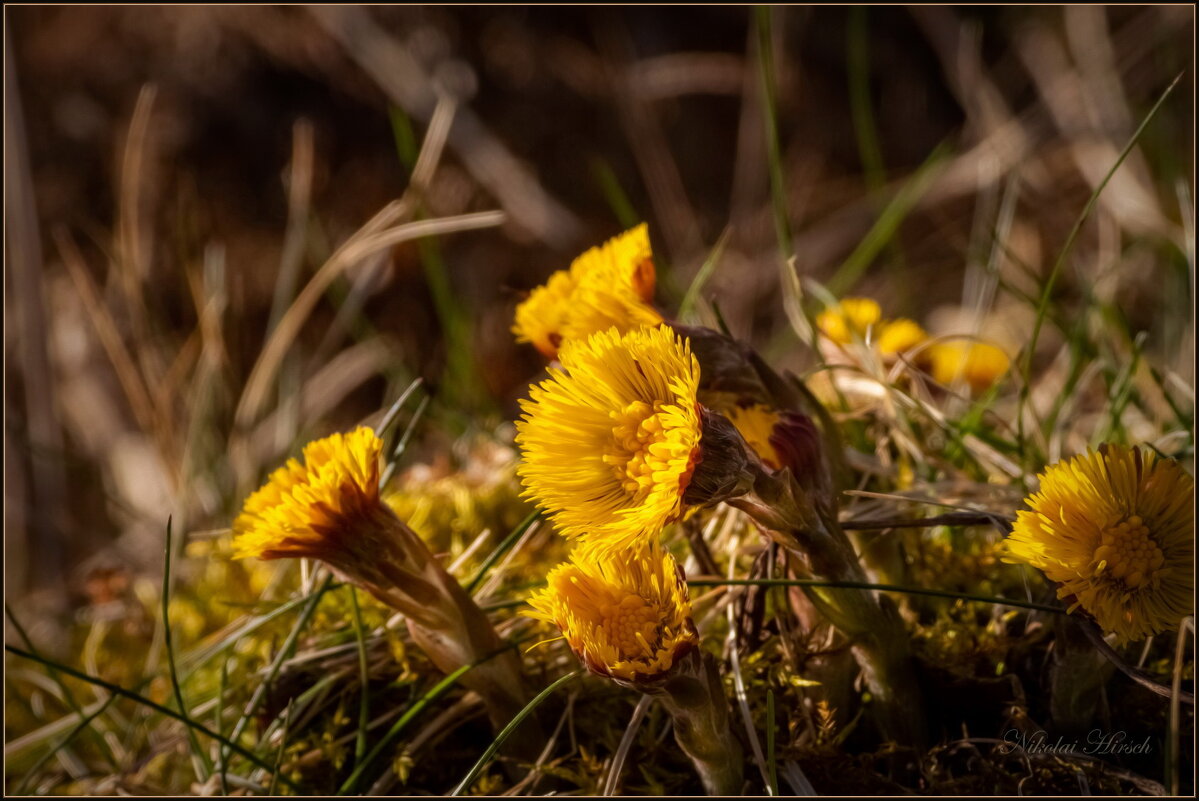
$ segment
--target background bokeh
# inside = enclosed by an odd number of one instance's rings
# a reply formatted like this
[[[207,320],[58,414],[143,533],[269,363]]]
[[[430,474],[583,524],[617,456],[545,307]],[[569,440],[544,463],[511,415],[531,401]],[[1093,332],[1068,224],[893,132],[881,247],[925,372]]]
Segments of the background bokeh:
[[[715,303],[733,333],[751,340],[781,366],[802,367],[807,359],[784,314],[757,41],[751,8],[197,8],[6,7],[5,593],[50,650],[71,611],[125,591],[129,576],[158,572],[166,516],[188,531],[223,528],[244,491],[302,439],[365,419],[389,404],[413,376],[423,377],[436,399],[414,460],[443,464],[456,431],[508,421],[542,361],[508,331],[518,297],[582,251],[642,219],[649,221],[659,268],[659,305],[672,312],[724,232],[728,237],[701,296]],[[799,275],[878,298],[888,311],[946,331],[967,315],[1015,354],[1033,314],[1017,292],[1035,293],[1085,203],[1164,89],[1182,76],[1084,227],[1062,277],[1058,301],[1097,297],[1147,338],[1145,349],[1184,388],[1193,387],[1193,9],[1184,7],[955,8],[773,8],[770,20],[782,178]],[[280,310],[280,276],[294,269],[300,287],[343,241],[404,191],[431,118],[453,111],[452,127],[419,214],[432,218],[502,208],[504,225],[398,246],[355,267],[327,291],[292,344],[271,409],[248,428],[234,416],[247,377]],[[998,272],[1011,290],[979,299],[979,275]],[[1060,344],[1048,330],[1042,344],[1048,359]]]

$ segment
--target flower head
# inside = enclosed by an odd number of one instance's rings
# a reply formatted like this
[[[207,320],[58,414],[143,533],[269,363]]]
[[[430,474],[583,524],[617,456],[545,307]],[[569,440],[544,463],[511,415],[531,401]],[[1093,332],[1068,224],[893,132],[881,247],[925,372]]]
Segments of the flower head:
[[[545,284],[532,291],[527,299],[517,307],[513,329],[518,342],[531,342],[545,357],[554,358],[565,340],[585,338],[593,333],[615,327],[623,332],[640,327],[658,325],[664,320],[651,305],[656,281],[647,225],[642,224],[577,257],[569,269],[555,272]]]
[[[656,276],[647,224],[643,223],[598,246],[591,248],[573,262],[570,269],[571,273],[580,284],[606,285],[621,293],[638,299],[646,303],[652,302],[655,288]]]
[[[848,344],[856,338],[863,338],[871,326],[879,322],[882,315],[880,305],[874,299],[859,297],[848,297],[843,299],[836,306],[825,309],[817,317],[817,326],[828,339],[840,344]]]
[[[570,272],[562,270],[554,273],[545,284],[533,290],[525,300],[517,306],[512,330],[518,343],[532,343],[546,358],[553,358],[562,342],[564,329],[568,323],[572,297],[577,287],[577,282]]]
[[[1071,611],[1081,606],[1106,631],[1115,633],[1121,643],[1176,628],[1181,618],[1193,613],[1194,517],[1193,506],[1194,480],[1174,460],[1160,459],[1151,451],[1111,445],[1053,465],[1040,475],[1040,490],[1025,501],[1030,509],[1020,511],[1012,533],[1006,541],[1005,561],[1026,563],[1042,571],[1059,585],[1058,598],[1072,598]]]
[[[779,470],[782,466],[782,460],[770,440],[780,417],[779,413],[762,404],[753,404],[748,406],[733,405],[727,412],[727,416],[741,435],[765,464],[773,470]]]
[[[935,344],[929,350],[928,357],[931,363],[931,373],[934,379],[942,384],[949,385],[960,379],[964,380],[975,395],[983,393],[1006,373],[1011,361],[1002,349],[990,343],[955,340]]]
[[[698,644],[698,634],[691,617],[687,587],[676,561],[655,543],[626,551],[597,550],[586,546],[576,549],[570,561],[555,568],[548,576],[548,586],[530,598],[531,616],[558,625],[571,648],[593,673],[630,682],[651,680],[662,676],[689,650]]]
[[[919,324],[907,318],[897,318],[882,325],[877,338],[877,346],[880,353],[885,357],[893,357],[912,349],[927,339],[927,334]]]
[[[683,497],[697,459],[701,430],[697,391],[700,370],[688,344],[668,328],[642,328],[623,334],[614,329],[565,344],[560,354],[562,370],[550,368],[550,378],[531,388],[529,400],[522,401],[523,417],[517,423],[517,442],[524,456],[518,471],[526,488],[524,496],[533,499],[552,516],[559,529],[568,537],[588,536],[616,546],[655,537],[663,526],[683,514]]]
[[[353,532],[372,520],[384,508],[380,501],[379,486],[381,442],[371,429],[362,427],[348,434],[337,434],[308,444],[303,450],[304,464],[293,458],[272,474],[266,484],[246,500],[242,512],[233,523],[235,556],[271,559],[291,557],[329,558],[330,554],[349,548],[354,549]]]

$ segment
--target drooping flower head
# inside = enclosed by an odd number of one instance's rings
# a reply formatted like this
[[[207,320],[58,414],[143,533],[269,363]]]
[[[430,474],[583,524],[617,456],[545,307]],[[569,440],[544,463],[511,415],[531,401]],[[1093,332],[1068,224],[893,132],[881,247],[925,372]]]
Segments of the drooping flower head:
[[[461,678],[463,684],[483,696],[494,725],[504,727],[525,704],[519,662],[511,652],[495,656],[502,644],[486,614],[438,561],[417,534],[398,517],[381,497],[379,483],[382,442],[371,429],[363,427],[345,435],[337,434],[308,444],[303,450],[304,462],[292,459],[246,500],[242,511],[233,524],[235,556],[268,559],[307,557],[322,560],[347,581],[354,583],[405,615],[409,631],[414,641],[437,667],[448,674],[470,664],[474,668]]]
[[[686,583],[675,560],[656,543],[627,550],[599,550],[585,546],[577,548],[570,561],[558,566],[548,575],[548,585],[530,598],[531,616],[557,625],[573,651],[593,673],[629,682],[642,682],[662,676],[688,651],[699,643],[698,633],[692,620]]]
[[[594,333],[615,327],[622,332],[645,326],[657,326],[664,318],[651,306],[656,279],[647,227],[644,223],[596,247],[592,248],[574,260],[569,270],[560,270],[552,275],[545,285],[533,290],[527,299],[517,306],[513,330],[518,342],[531,342],[546,358],[555,358],[563,342],[572,339],[582,339]]]
[[[267,559],[294,557],[328,558],[331,552],[353,546],[353,532],[373,519],[382,507],[379,488],[381,442],[371,429],[362,427],[348,434],[336,434],[309,444],[303,450],[304,464],[293,458],[271,475],[267,483],[247,499],[242,511],[233,524],[235,557],[254,556]]]
[[[293,458],[271,475],[267,483],[248,498],[233,525],[235,558],[273,559],[306,557],[323,561],[348,580],[355,583],[422,624],[432,626],[459,616],[449,608],[439,587],[449,580],[421,540],[382,499],[379,484],[382,442],[370,428],[361,427],[348,434],[337,434],[309,443],[303,450],[304,463]]]
[[[957,340],[933,344],[928,353],[933,378],[940,383],[948,386],[960,379],[965,380],[974,395],[982,394],[1007,372],[1011,360],[1001,348],[989,343]]]
[[[861,297],[848,297],[843,299],[835,306],[826,309],[817,316],[817,326],[827,338],[839,344],[849,344],[856,338],[864,338],[869,328],[880,321],[882,314],[879,304],[873,299]]]
[[[524,493],[551,515],[560,532],[569,537],[586,537],[617,546],[656,537],[663,526],[683,514],[683,498],[699,455],[701,428],[697,391],[700,370],[687,341],[678,338],[670,328],[639,328],[624,334],[614,328],[582,340],[567,341],[560,353],[562,370],[551,368],[549,379],[531,388],[529,400],[522,401],[523,417],[516,423],[523,462],[517,469],[526,489]]]
[[[1030,509],[1020,511],[1013,531],[1005,543],[1005,561],[1028,563],[1059,584],[1058,597],[1072,600],[1071,612],[1081,606],[1106,631],[1115,633],[1121,642],[1142,639],[1149,635],[1176,628],[1182,618],[1193,613],[1194,517],[1193,505],[1194,480],[1176,461],[1158,458],[1153,451],[1109,445],[1051,466],[1040,477],[1040,490],[1025,501]]]

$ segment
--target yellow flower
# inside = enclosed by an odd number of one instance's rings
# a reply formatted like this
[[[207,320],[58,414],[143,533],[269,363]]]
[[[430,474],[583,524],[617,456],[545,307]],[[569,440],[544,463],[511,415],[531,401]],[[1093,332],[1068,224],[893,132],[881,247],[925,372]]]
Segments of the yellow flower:
[[[601,551],[586,547],[577,548],[570,561],[555,568],[548,576],[548,586],[530,597],[530,616],[557,625],[573,651],[596,674],[631,682],[654,679],[669,671],[679,658],[698,644],[698,634],[691,617],[687,587],[675,560],[655,543],[629,551]]]
[[[877,346],[880,353],[884,356],[895,356],[912,349],[924,341],[928,336],[920,325],[910,319],[899,318],[882,325],[877,338]]]
[[[235,556],[268,558],[311,557],[327,563],[335,572],[404,614],[413,640],[445,674],[487,659],[461,678],[464,685],[483,696],[494,726],[503,727],[525,704],[519,661],[510,653],[493,658],[502,645],[488,617],[438,561],[415,532],[398,518],[379,493],[381,441],[370,428],[359,428],[348,435],[336,434],[305,446],[303,464],[294,458],[272,474],[266,485],[249,497],[233,525]]]
[[[579,283],[606,286],[647,303],[653,300],[656,278],[647,224],[641,224],[611,239],[601,246],[593,247],[577,258],[571,265],[571,273]]]
[[[727,416],[737,430],[765,464],[773,470],[781,470],[783,461],[771,442],[771,436],[780,418],[779,414],[763,404],[755,404],[747,407],[734,405],[727,411]]]
[[[936,381],[947,386],[959,379],[965,380],[974,394],[980,394],[985,391],[1007,372],[1011,361],[1003,350],[992,344],[958,340],[934,344],[929,350],[929,359],[931,363],[931,374]]]
[[[546,284],[532,291],[527,299],[517,306],[513,330],[518,342],[531,342],[546,358],[554,358],[563,342],[570,339],[581,339],[614,326],[623,332],[643,326],[657,326],[664,320],[651,305],[656,279],[647,227],[644,223],[596,247],[592,248],[574,260],[569,270],[562,270],[553,274]]]
[[[568,320],[572,297],[578,284],[568,271],[556,271],[543,286],[538,287],[516,308],[514,325],[512,329],[518,343],[532,343],[546,358],[554,358],[563,339],[563,330]]]
[[[562,370],[550,368],[550,377],[530,392],[530,400],[522,401],[523,417],[517,423],[517,442],[525,458],[517,469],[525,487],[524,497],[532,498],[551,515],[564,536],[601,539],[614,546],[656,537],[663,526],[683,514],[683,497],[698,455],[701,427],[697,393],[700,370],[687,341],[678,339],[670,328],[641,328],[622,334],[614,328],[582,340],[567,341],[560,354]]]
[[[361,427],[348,434],[337,434],[308,444],[303,450],[304,464],[294,459],[273,473],[266,484],[248,498],[233,525],[235,558],[257,557],[263,559],[307,557],[322,560],[341,575],[427,627],[447,626],[461,615],[444,599],[441,587],[452,581],[413,531],[399,519],[381,497],[379,483],[382,443],[370,428]]]
[[[839,304],[824,310],[817,317],[817,326],[828,339],[840,344],[848,344],[856,338],[863,338],[870,327],[881,319],[881,308],[877,302],[869,298],[848,297],[841,300]]]
[[[374,520],[381,510],[389,514],[380,500],[379,486],[381,442],[371,429],[362,427],[347,435],[337,434],[308,444],[303,450],[305,464],[293,459],[272,474],[267,484],[248,498],[241,513],[234,522],[234,556],[238,558],[254,556],[266,559],[293,557],[310,557],[327,559],[332,552],[359,548],[351,532]]]
[[[1080,606],[1123,643],[1175,628],[1183,617],[1193,614],[1194,526],[1194,479],[1173,460],[1159,459],[1153,451],[1110,445],[1049,467],[1040,477],[1040,491],[1026,500],[1029,510],[1020,511],[1012,533],[1005,542],[1004,561],[1028,563],[1059,584],[1058,597],[1072,599],[1071,612]]]

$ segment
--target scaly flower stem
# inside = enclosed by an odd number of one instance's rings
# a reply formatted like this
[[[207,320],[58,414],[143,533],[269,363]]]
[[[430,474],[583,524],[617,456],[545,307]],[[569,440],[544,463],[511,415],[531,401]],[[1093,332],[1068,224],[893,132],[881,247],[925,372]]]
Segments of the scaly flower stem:
[[[660,687],[646,693],[657,696],[671,716],[677,743],[693,762],[709,796],[736,796],[742,793],[744,760],[740,742],[733,736],[729,727],[729,713],[718,671],[710,655],[696,649],[687,655]]]
[[[448,675],[467,665],[479,663],[459,681],[482,698],[494,730],[502,730],[525,706],[527,701],[518,654],[510,650],[486,661],[480,661],[503,648],[503,643],[487,616],[453,576],[448,573],[419,537],[392,514],[391,527],[406,564],[396,571],[394,586],[383,588],[375,595],[407,615],[408,628],[413,640],[439,669]],[[522,725],[521,736],[514,739],[506,750],[514,756],[534,762],[544,741],[536,721],[530,717]],[[415,598],[404,598],[410,587],[420,587],[434,598],[419,604],[420,610],[413,609]]]
[[[923,744],[925,732],[919,688],[906,629],[892,601],[866,590],[808,587],[804,590],[818,610],[834,625],[852,639],[854,653],[879,710],[878,720],[885,736],[906,745]],[[727,502],[743,511],[771,533],[772,537],[796,556],[812,577],[827,580],[862,582],[866,577],[851,545],[837,522],[835,512],[814,500],[791,480],[787,471],[773,475],[754,462],[746,466],[753,479],[752,491]]]
[[[1113,667],[1092,645],[1079,621],[1070,615],[1053,618],[1052,625],[1055,637],[1050,672],[1050,713],[1055,731],[1069,735],[1079,735],[1089,730],[1094,720],[1101,715],[1105,702],[1103,688],[1113,672]]]

